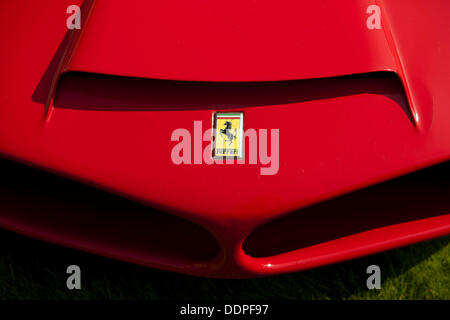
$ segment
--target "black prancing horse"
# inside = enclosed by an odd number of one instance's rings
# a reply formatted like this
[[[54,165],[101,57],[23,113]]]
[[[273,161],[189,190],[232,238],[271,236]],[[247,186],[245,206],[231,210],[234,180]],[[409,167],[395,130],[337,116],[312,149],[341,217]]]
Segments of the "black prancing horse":
[[[234,136],[231,132],[232,128],[232,123],[229,121],[227,121],[223,124],[225,124],[225,129],[220,129],[220,133],[226,136],[226,138],[228,139],[224,140],[229,142],[229,147],[232,144],[234,139],[236,139],[237,134],[237,130],[235,127],[234,132],[235,133]]]

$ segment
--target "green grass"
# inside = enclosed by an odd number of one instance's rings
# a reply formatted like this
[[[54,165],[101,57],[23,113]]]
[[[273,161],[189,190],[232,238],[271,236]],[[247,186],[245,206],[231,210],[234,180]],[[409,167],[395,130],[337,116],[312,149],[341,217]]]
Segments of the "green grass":
[[[450,237],[445,237],[403,248],[339,264],[292,274],[255,279],[241,280],[228,280],[208,279],[167,272],[120,262],[44,243],[4,231],[0,231],[0,299],[68,299],[187,299],[216,300],[241,299],[408,299],[450,299]],[[66,287],[66,267],[72,264],[80,265],[82,272],[82,290],[69,291]],[[382,275],[382,289],[370,291],[366,287],[366,267],[372,264],[380,265]]]

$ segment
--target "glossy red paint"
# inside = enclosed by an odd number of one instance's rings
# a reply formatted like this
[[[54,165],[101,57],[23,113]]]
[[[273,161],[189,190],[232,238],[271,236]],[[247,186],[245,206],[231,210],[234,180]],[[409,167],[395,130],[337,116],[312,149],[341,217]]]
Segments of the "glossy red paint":
[[[448,161],[450,157],[450,94],[447,87],[450,80],[450,3],[446,1],[376,1],[382,10],[382,30],[366,29],[366,8],[375,1],[225,1],[144,1],[86,0],[82,14],[84,24],[81,31],[66,31],[66,6],[83,3],[79,0],[43,1],[20,0],[0,3],[0,84],[0,155],[47,170],[163,210],[201,226],[214,236],[220,245],[217,256],[209,261],[182,261],[153,252],[142,254],[80,239],[75,233],[56,233],[14,218],[14,212],[3,209],[0,215],[0,226],[45,240],[132,262],[179,272],[216,277],[245,277],[296,271],[357,257],[450,233],[450,215],[443,211],[432,216],[378,227],[273,256],[253,257],[242,249],[247,236],[263,225],[303,208],[438,163]],[[209,165],[205,164],[175,165],[170,157],[174,144],[169,138],[175,129],[184,128],[194,132],[194,121],[202,121],[203,130],[211,128],[214,111],[244,111],[246,129],[280,129],[280,163],[278,175],[260,176],[261,165]],[[226,205],[223,192],[213,181],[240,181],[227,189]],[[158,96],[158,103],[151,101],[146,88]],[[121,237],[133,234],[134,229],[125,229]],[[173,240],[183,242],[182,232]]]

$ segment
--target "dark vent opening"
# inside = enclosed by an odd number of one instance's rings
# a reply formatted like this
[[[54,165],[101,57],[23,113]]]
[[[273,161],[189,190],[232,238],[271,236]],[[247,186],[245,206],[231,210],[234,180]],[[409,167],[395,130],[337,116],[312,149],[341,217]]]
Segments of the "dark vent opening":
[[[403,110],[412,122],[411,111],[406,98],[402,84],[397,74],[390,72],[378,72],[356,75],[327,78],[299,80],[256,82],[206,82],[151,79],[124,77],[79,72],[69,72],[62,75],[58,83],[54,104],[56,108],[117,111],[167,110],[212,109],[228,109],[259,106],[278,105],[347,96],[366,93],[383,95],[395,101]]]
[[[0,223],[38,231],[73,242],[94,244],[95,248],[114,248],[114,252],[122,252],[126,255],[151,258],[163,263],[166,260],[190,263],[206,262],[215,259],[219,253],[219,244],[210,233],[198,225],[191,222],[89,186],[5,159],[0,159]]]
[[[450,161],[417,172],[314,205],[287,215],[255,229],[244,241],[243,248],[248,255],[255,257],[268,257],[315,245],[366,231],[388,226],[450,213]]]

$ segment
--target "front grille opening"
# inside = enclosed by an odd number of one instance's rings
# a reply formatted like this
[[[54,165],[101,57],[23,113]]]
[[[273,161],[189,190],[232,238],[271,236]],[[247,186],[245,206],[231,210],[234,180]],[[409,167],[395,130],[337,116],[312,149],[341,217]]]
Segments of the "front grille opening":
[[[383,227],[442,215],[450,213],[450,161],[432,167],[330,200],[306,208],[287,215],[269,223],[259,227],[249,234],[243,244],[244,252],[253,257],[268,257],[300,249],[363,232]]]
[[[189,81],[136,78],[71,71],[63,74],[58,82],[54,103],[55,108],[87,110],[118,111],[149,111],[204,110],[228,109],[272,105],[281,105],[362,94],[370,94],[383,95],[395,101],[411,121],[413,121],[410,107],[407,101],[403,86],[397,74],[393,72],[375,72],[364,74],[326,78],[282,81],[247,82],[223,82]]]
[[[15,226],[21,230],[37,230],[42,234],[47,234],[56,239],[70,239],[68,245],[83,246],[87,244],[96,251],[117,251],[123,258],[134,257],[140,260],[156,261],[162,264],[175,261],[188,264],[212,261],[219,255],[219,245],[213,236],[205,229],[194,223],[86,185],[8,160],[0,159],[0,225]]]

